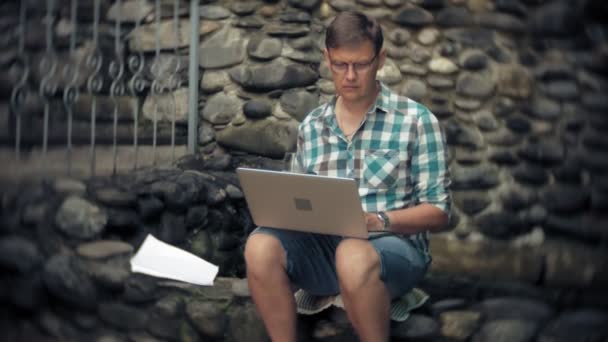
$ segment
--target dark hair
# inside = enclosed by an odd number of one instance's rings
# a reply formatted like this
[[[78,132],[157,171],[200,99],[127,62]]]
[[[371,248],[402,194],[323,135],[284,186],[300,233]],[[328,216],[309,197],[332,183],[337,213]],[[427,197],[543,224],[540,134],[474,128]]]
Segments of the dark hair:
[[[370,18],[364,14],[356,11],[345,11],[338,14],[333,20],[327,28],[326,32],[325,43],[327,49],[333,48],[337,48],[345,46],[355,46],[367,39],[373,43],[376,54],[381,50],[383,42],[383,35],[381,27],[375,20]]]

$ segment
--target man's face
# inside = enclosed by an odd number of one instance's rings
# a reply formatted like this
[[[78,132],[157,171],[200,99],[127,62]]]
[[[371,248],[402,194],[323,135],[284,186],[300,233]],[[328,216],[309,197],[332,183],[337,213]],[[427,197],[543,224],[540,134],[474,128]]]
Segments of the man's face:
[[[374,96],[376,87],[375,84],[377,71],[383,66],[385,55],[384,49],[378,54],[375,53],[373,45],[371,41],[365,41],[357,46],[326,49],[324,51],[325,58],[332,73],[334,84],[336,89],[336,93],[343,97],[344,100],[356,102],[363,100],[370,96]]]

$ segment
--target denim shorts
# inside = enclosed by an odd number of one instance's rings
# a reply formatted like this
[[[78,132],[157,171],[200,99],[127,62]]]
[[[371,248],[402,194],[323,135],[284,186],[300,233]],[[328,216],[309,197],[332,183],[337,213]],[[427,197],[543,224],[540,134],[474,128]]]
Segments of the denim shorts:
[[[339,293],[339,287],[336,273],[335,260],[335,252],[338,245],[344,238],[339,236],[327,235],[262,227],[253,230],[252,235],[260,233],[268,234],[277,238],[285,251],[287,260],[287,274],[293,285],[314,295],[321,296],[335,295]],[[419,250],[407,237],[392,234],[374,237],[369,240],[380,256],[381,270],[380,276],[393,299],[401,296],[413,288],[424,276],[430,262],[430,256],[426,252]]]

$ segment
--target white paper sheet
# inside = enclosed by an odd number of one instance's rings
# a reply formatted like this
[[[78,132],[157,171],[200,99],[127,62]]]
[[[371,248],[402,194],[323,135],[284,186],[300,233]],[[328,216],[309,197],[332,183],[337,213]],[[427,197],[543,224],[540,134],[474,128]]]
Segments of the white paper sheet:
[[[131,268],[132,272],[144,273],[152,276],[177,280],[199,285],[213,285],[214,280],[219,270],[219,267],[200,258],[190,253],[159,240],[150,234],[146,238],[138,251],[131,260]]]

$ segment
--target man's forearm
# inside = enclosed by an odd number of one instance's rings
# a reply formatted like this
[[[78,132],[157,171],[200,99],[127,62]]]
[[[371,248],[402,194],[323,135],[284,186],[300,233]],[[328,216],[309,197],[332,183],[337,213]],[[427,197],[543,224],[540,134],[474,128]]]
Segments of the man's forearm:
[[[434,205],[427,203],[422,203],[413,207],[386,212],[390,220],[390,230],[397,233],[410,234],[428,230],[433,231],[438,231],[446,227],[448,222],[448,215],[443,211]]]

